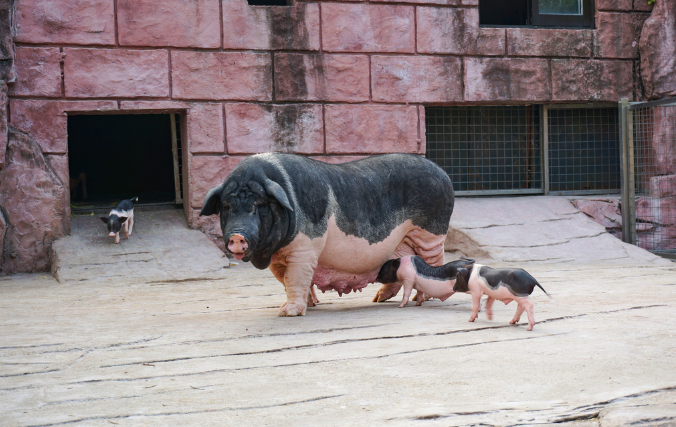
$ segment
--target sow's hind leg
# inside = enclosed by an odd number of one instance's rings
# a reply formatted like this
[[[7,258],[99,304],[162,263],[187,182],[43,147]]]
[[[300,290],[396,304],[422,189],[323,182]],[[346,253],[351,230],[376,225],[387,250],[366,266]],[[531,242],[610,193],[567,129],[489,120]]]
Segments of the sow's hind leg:
[[[444,243],[447,235],[436,235],[419,228],[415,228],[409,232],[395,250],[391,258],[393,259],[409,255],[418,255],[428,264],[432,266],[439,266],[444,264]],[[395,282],[391,284],[383,284],[374,297],[373,302],[383,302],[397,295],[402,285]],[[418,294],[413,298],[418,300]]]

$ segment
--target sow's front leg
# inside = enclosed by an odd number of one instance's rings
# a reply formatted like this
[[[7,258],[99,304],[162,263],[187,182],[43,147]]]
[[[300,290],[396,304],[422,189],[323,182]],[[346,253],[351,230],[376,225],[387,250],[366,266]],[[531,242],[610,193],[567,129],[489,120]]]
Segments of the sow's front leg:
[[[279,316],[305,316],[308,304],[308,296],[311,295],[312,280],[314,273],[314,268],[312,263],[304,262],[291,262],[287,264],[283,282],[286,290],[287,300],[281,307],[279,311]]]

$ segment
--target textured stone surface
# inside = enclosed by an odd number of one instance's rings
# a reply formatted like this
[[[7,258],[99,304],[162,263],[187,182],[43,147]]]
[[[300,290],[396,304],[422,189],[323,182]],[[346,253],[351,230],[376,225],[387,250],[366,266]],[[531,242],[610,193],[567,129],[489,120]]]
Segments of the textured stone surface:
[[[642,223],[651,225],[637,230],[637,245],[642,248],[649,250],[667,250],[676,249],[676,197],[636,197],[636,221]]]
[[[451,102],[462,101],[462,82],[460,78],[461,72],[461,60],[455,57],[393,56],[373,56],[371,60],[373,91],[373,100],[380,102]]]
[[[326,153],[331,154],[349,154],[398,152],[411,153],[420,153],[423,148],[421,142],[418,138],[418,116],[417,107],[411,106],[350,105],[326,105],[325,110],[326,136]]]
[[[188,102],[180,101],[120,101],[120,110],[132,110],[134,111],[143,110],[155,112],[178,112],[182,110],[187,110],[192,104]]]
[[[207,192],[215,186],[221,184],[232,170],[246,156],[192,156],[191,164],[190,187],[191,207],[197,209],[201,208]]]
[[[221,46],[220,35],[219,2],[208,0],[179,1],[173,0],[117,0],[117,14],[119,41],[121,45],[140,46],[162,46],[216,48]]]
[[[73,0],[65,1],[43,0],[17,0],[16,5],[16,41],[28,43],[49,43],[91,45],[115,45],[114,10],[114,0]]]
[[[648,141],[648,146],[646,152],[647,160],[651,166],[650,174],[665,175],[670,175],[676,173],[676,106],[668,106],[670,107],[657,108],[653,109],[652,114],[646,116],[652,119],[652,125],[651,134],[647,135]]]
[[[604,199],[594,198],[587,199],[573,200],[570,202],[577,208],[588,216],[597,223],[605,227],[606,231],[614,235],[619,234],[621,238],[622,218],[618,198],[611,199],[609,198]]]
[[[464,58],[465,101],[508,101],[512,100],[531,101],[542,101],[550,99],[549,70],[548,59],[528,59]]]
[[[2,273],[10,273],[44,271],[49,270],[49,249],[53,241],[68,231],[68,218],[66,214],[66,187],[46,161],[38,144],[26,134],[10,128],[5,167],[0,174],[0,204],[7,215],[6,219],[8,224],[5,235],[3,257],[1,261]]]
[[[633,99],[633,90],[632,63],[628,61],[612,61],[552,59],[552,101],[600,101],[617,102],[618,99],[625,98]]]
[[[414,11],[413,7],[368,4],[328,3],[322,3],[322,41],[324,50],[340,52],[404,52],[413,53],[415,46],[415,34]]]
[[[656,99],[671,96],[676,96],[676,55],[673,54],[676,50],[676,2],[670,1],[658,1],[655,6],[650,16],[645,22],[641,32],[640,42],[641,74],[645,91],[646,99]]]
[[[595,2],[597,10],[602,11],[631,11],[633,0],[596,0]],[[647,0],[637,0],[637,2],[643,2],[647,4]]]
[[[67,115],[63,112],[70,111],[92,111],[90,112],[117,110],[117,103],[113,101],[50,101],[28,100],[12,100],[10,104],[11,124],[18,129],[31,135],[38,143],[45,153],[58,153],[65,154],[67,150]]]
[[[507,54],[515,56],[551,56],[574,57],[589,57],[591,53],[592,39],[592,30],[582,30],[572,31],[568,29],[516,28],[509,28],[506,30],[507,44]]]
[[[183,99],[236,100],[270,101],[272,97],[272,69],[271,58],[270,54],[244,52],[240,53],[227,53],[185,52],[172,52],[172,73],[173,97]]]
[[[249,6],[245,0],[229,0],[223,2],[223,47],[227,49],[290,50],[319,50],[319,4],[295,2],[292,7],[282,6],[278,7],[272,6]]]
[[[75,49],[65,48],[64,77],[66,96],[73,97],[165,97],[169,95],[169,85],[168,52],[163,50],[89,49]]]
[[[231,154],[252,154],[264,152],[276,152],[314,154],[323,152],[323,118],[321,105],[301,104],[279,105],[238,103],[226,105],[227,152]]]
[[[607,13],[599,12],[596,18],[596,27],[594,43],[594,56],[598,58],[638,58],[639,50],[639,40],[642,27],[647,15],[643,13]]]
[[[193,103],[188,111],[188,118],[187,122],[189,138],[189,149],[191,153],[225,153],[225,138],[223,114],[223,105],[219,103]]]
[[[417,7],[417,48],[419,53],[434,53],[466,55],[505,55],[505,28],[479,28],[479,13],[477,8],[465,9],[426,7]]]
[[[478,6],[480,0],[405,0],[396,2],[400,3],[425,4],[430,4],[446,6]],[[376,2],[393,2],[390,0],[370,0]]]
[[[62,93],[60,60],[61,56],[59,48],[41,48],[19,47],[16,50],[15,66],[16,72],[16,82],[10,86],[10,95],[36,96],[51,97],[60,97]]]
[[[676,175],[665,175],[655,176],[651,177],[650,182],[650,189],[649,194],[653,197],[659,198],[670,197],[676,197]]]
[[[8,129],[7,125],[9,120],[7,106],[8,108],[7,86],[4,82],[0,81],[0,172],[4,166],[5,158],[5,153],[8,140]]]
[[[634,0],[633,10],[638,11],[649,12],[654,9],[656,2],[654,3],[648,4],[648,0]]]
[[[0,29],[3,31],[0,31],[0,60],[8,60],[14,58],[14,51],[13,38],[11,28],[11,20],[12,20],[10,8],[10,4],[2,5],[0,3]]]
[[[371,61],[371,73],[373,84],[373,100],[380,102],[453,102],[462,101],[462,81],[459,77],[462,69],[461,60],[453,57],[401,56],[372,56]]]
[[[316,101],[361,102],[369,100],[369,58],[365,55],[324,54],[320,55],[308,54],[289,54],[284,53],[275,55],[275,94],[277,101]]]

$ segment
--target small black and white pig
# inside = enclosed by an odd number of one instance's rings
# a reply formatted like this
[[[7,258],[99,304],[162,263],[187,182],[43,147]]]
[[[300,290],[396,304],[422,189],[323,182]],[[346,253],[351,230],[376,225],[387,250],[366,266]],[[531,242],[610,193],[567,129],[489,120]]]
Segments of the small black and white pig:
[[[138,197],[130,199],[122,200],[115,208],[111,210],[108,217],[99,217],[107,226],[110,237],[115,237],[115,243],[118,244],[120,240],[119,233],[121,228],[124,227],[125,236],[127,240],[132,233],[134,221],[134,202],[138,202]]]
[[[420,256],[405,256],[400,258],[387,261],[381,268],[376,280],[383,284],[398,283],[403,286],[404,294],[399,307],[403,308],[408,302],[413,289],[417,289],[416,302],[417,306],[421,305],[425,298],[423,294],[429,297],[438,298],[443,301],[455,293],[454,288],[457,279],[464,282],[465,277],[460,274],[460,268],[470,266],[475,260],[465,259],[457,260],[438,267],[429,266]]]
[[[488,297],[485,307],[488,319],[492,320],[492,304],[497,299],[506,305],[515,300],[518,304],[516,312],[510,324],[518,323],[522,314],[525,310],[528,317],[528,331],[532,330],[535,323],[533,311],[533,305],[528,299],[536,285],[549,296],[542,286],[529,273],[522,269],[507,268],[503,269],[496,269],[480,264],[474,264],[459,269],[459,274],[463,276],[465,280],[457,280],[453,290],[457,292],[464,292],[472,295],[472,312],[469,321],[473,322],[478,316],[481,296],[485,293]]]

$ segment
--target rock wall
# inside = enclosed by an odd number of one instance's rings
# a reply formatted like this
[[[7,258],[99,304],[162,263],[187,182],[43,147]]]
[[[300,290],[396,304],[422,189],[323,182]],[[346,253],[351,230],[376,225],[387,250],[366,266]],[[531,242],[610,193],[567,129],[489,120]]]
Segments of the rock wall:
[[[658,99],[670,96],[676,96],[676,47],[676,2],[669,0],[657,0],[654,9],[642,28],[640,38],[641,74],[645,91],[646,99]]]
[[[66,187],[44,156],[40,147],[36,141],[25,133],[10,128],[6,156],[6,165],[0,173],[0,210],[2,218],[0,228],[4,228],[2,257],[0,261],[0,272],[7,273],[45,271],[49,270],[49,248],[54,240],[68,232],[67,206],[68,202]]]
[[[219,229],[216,218],[197,219],[206,190],[221,182],[240,160],[254,153],[268,151],[299,153],[335,163],[381,152],[425,153],[425,106],[575,102],[617,102],[619,98],[641,99],[634,72],[640,28],[650,11],[641,1],[596,1],[596,29],[480,28],[477,0],[382,0],[370,2],[295,1],[291,7],[250,7],[245,0],[23,0],[14,2],[2,1],[14,28],[16,82],[9,85],[9,111],[0,107],[0,117],[8,111],[11,125],[34,138],[60,177],[68,177],[67,115],[77,114],[173,112],[182,114],[184,197],[189,224],[211,233]]]

